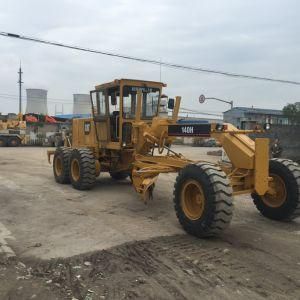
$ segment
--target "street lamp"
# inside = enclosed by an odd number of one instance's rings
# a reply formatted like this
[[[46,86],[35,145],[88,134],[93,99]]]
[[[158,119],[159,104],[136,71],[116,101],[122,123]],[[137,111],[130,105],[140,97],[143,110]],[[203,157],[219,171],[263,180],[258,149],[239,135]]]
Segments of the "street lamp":
[[[201,104],[205,102],[205,100],[214,100],[229,104],[230,104],[232,110],[233,106],[233,101],[228,101],[221,99],[213,97],[209,97],[207,98],[202,94],[201,96],[200,94],[199,101]]]

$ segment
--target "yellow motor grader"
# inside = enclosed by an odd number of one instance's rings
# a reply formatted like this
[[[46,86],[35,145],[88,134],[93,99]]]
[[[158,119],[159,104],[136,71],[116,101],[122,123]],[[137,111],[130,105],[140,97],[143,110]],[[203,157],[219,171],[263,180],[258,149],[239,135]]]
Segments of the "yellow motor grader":
[[[258,210],[266,217],[277,220],[290,220],[300,215],[300,168],[298,164],[288,159],[269,159],[268,139],[263,138],[251,139],[246,134],[263,132],[263,129],[252,130],[240,130],[230,124],[181,124],[177,122],[181,98],[168,99],[168,108],[173,111],[171,117],[162,117],[159,113],[161,99],[168,96],[162,95],[162,88],[167,86],[161,82],[121,79],[96,86],[90,93],[91,97],[92,118],[73,119],[72,136],[65,141],[65,146],[48,152],[48,161],[54,153],[53,170],[55,179],[59,184],[71,183],[75,189],[84,190],[92,188],[101,172],[108,172],[114,180],[124,180],[129,176],[136,191],[146,200],[152,197],[153,188],[160,173],[177,173],[173,198],[176,214],[182,226],[188,233],[200,237],[205,237],[219,234],[230,224],[233,212],[233,195],[250,194]],[[204,161],[193,161],[172,150],[171,145],[175,138],[182,137],[213,137],[220,143],[231,161],[215,164]]]

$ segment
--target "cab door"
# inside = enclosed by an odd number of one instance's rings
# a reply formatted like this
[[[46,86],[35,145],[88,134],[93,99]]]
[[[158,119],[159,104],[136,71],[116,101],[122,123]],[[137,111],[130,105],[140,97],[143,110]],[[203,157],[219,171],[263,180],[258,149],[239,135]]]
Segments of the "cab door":
[[[90,92],[90,96],[91,100],[92,108],[93,119],[95,128],[96,137],[100,147],[102,148],[105,147],[110,140],[110,123],[108,111],[108,100],[107,91],[105,90],[95,90]]]

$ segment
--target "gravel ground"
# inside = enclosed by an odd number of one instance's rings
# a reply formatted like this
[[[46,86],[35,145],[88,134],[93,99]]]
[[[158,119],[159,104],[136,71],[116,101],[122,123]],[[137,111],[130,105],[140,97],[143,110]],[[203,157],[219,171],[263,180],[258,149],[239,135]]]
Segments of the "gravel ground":
[[[174,212],[172,201],[173,186],[176,174],[161,175],[154,190],[154,199],[145,206],[126,179],[118,183],[105,174],[101,174],[94,189],[90,191],[77,191],[68,185],[58,185],[53,181],[52,167],[46,162],[46,148],[25,148],[0,148],[0,299],[177,299],[260,299],[264,298],[277,299],[300,299],[300,223],[299,219],[291,223],[280,223],[265,219],[257,212],[248,195],[234,198],[235,212],[231,226],[219,238],[200,240],[186,234],[179,225]],[[185,146],[175,146],[176,151],[180,152],[193,159],[216,161],[217,157],[205,155],[207,151],[217,149],[197,148]]]

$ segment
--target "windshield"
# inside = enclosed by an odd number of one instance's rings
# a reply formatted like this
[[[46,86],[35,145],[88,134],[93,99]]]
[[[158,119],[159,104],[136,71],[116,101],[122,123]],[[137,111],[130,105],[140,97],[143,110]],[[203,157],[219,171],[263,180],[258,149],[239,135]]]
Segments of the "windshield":
[[[137,92],[140,91],[142,92],[142,101],[141,118],[146,119],[151,118],[157,115],[159,101],[160,93],[160,89],[158,88],[146,87],[124,86],[123,91],[123,108],[124,118],[135,118],[136,109],[137,101]]]

